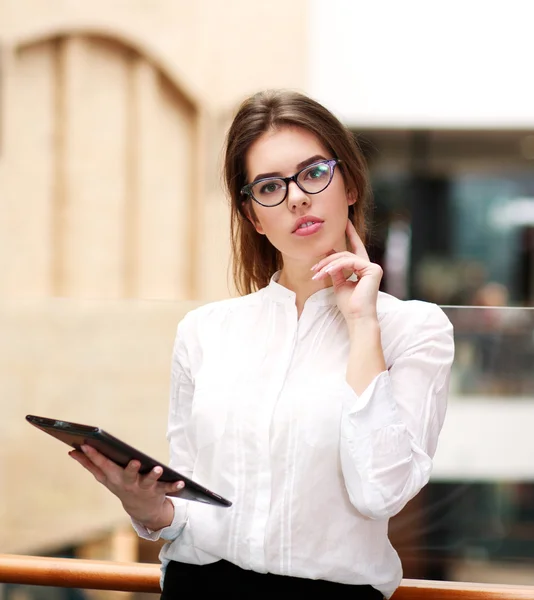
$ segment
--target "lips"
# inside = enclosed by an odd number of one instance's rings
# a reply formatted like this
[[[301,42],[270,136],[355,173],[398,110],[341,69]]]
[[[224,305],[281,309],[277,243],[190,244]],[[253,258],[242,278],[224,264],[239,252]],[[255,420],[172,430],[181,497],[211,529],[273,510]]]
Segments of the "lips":
[[[312,215],[307,215],[300,218],[295,222],[292,232],[295,233],[298,229],[324,222],[323,220],[319,218]]]

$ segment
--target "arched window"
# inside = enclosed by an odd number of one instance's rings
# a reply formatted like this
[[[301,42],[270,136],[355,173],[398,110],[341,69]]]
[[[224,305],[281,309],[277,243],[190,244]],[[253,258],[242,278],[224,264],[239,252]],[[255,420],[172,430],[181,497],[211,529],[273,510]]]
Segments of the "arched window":
[[[176,299],[190,298],[192,293],[194,186],[196,157],[197,107],[156,61],[122,39],[76,32],[41,39],[19,46],[13,56],[5,110],[7,114],[3,149],[10,161],[5,202],[10,234],[9,278],[5,283],[7,295],[38,297],[55,296],[113,298],[134,297]]]

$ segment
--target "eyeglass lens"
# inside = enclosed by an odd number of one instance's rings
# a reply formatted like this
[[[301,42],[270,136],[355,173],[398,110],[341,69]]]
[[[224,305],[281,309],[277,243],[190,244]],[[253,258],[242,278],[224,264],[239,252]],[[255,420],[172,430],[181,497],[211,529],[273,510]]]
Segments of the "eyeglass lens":
[[[327,187],[330,182],[332,173],[332,167],[327,163],[318,163],[304,169],[298,174],[297,181],[299,186],[305,192],[313,194],[321,192]],[[264,205],[275,205],[282,202],[286,195],[287,189],[286,183],[281,179],[272,178],[258,182],[252,188],[252,194],[257,201]]]

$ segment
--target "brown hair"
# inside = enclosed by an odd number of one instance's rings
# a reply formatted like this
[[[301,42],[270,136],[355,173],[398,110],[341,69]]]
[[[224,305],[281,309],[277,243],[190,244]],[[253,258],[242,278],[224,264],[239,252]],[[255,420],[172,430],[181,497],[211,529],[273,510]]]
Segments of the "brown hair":
[[[247,184],[246,155],[249,148],[261,135],[273,128],[284,126],[300,127],[314,133],[327,150],[342,161],[340,167],[347,189],[356,194],[357,202],[349,208],[349,216],[365,244],[366,217],[370,200],[370,185],[365,159],[352,133],[329,111],[319,103],[300,93],[282,90],[258,92],[244,101],[239,108],[227,135],[224,160],[224,177],[231,204],[231,242],[233,265],[233,280],[239,294],[248,294],[267,285],[273,273],[282,267],[282,258],[279,251],[272,245],[265,235],[258,234],[244,211],[244,203],[251,200],[241,194],[242,187]]]

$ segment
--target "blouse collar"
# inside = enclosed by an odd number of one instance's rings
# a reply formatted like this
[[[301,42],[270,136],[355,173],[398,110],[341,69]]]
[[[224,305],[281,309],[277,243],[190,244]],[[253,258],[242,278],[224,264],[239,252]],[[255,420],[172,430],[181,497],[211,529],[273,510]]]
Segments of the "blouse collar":
[[[278,283],[281,272],[280,270],[273,274],[268,285],[264,289],[269,298],[278,303],[290,303],[294,304],[296,300],[296,294],[292,291]],[[336,301],[333,286],[319,290],[310,296],[306,301],[325,306],[329,305],[336,306]],[[378,319],[380,323],[385,315],[381,305],[380,297],[383,299],[388,296],[379,292],[377,306]],[[349,280],[357,281],[357,276],[354,274],[349,277]]]
[[[266,292],[269,297],[275,301],[283,303],[290,302],[295,302],[296,296],[295,292],[292,291],[278,283],[281,272],[280,270],[273,274],[267,287],[266,288]],[[319,304],[320,305],[336,305],[335,296],[333,286],[330,286],[319,290],[310,296],[307,301]]]

